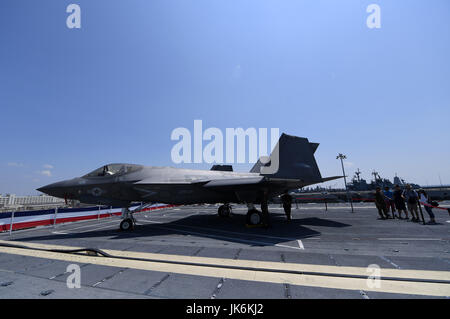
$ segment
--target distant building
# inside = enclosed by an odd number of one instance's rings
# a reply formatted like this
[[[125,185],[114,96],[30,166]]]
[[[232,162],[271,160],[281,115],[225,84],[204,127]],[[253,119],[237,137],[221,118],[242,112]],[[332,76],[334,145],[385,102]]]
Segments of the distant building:
[[[64,203],[64,199],[62,199],[46,195],[26,196],[17,196],[14,194],[6,194],[6,196],[0,195],[0,208],[6,208],[10,207],[13,208],[25,206],[56,204]]]

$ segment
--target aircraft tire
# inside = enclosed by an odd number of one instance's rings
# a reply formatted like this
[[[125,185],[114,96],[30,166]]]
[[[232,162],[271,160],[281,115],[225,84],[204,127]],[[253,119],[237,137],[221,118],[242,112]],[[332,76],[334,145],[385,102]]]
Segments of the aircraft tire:
[[[251,209],[253,210],[249,210],[246,216],[248,226],[249,225],[258,225],[262,224],[263,219],[262,212],[259,211],[255,209]]]
[[[218,208],[218,215],[221,217],[229,217],[229,216],[231,212],[231,208],[230,206],[222,205]]]
[[[125,218],[120,224],[120,230],[125,231],[132,230],[134,225],[132,219],[130,218]]]

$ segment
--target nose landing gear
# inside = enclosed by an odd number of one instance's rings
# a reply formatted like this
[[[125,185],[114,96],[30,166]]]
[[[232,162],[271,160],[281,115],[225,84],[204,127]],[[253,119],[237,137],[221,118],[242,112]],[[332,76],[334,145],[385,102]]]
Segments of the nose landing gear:
[[[133,212],[137,211],[135,209],[132,213],[128,208],[123,208],[122,211],[122,220],[120,224],[120,230],[125,231],[131,230],[134,228],[136,221],[133,215]]]
[[[133,230],[133,229],[136,224],[136,220],[133,215],[134,213],[139,212],[147,208],[152,206],[152,203],[141,203],[141,205],[137,207],[130,211],[129,207],[123,208],[122,209],[122,214],[121,216],[122,220],[120,224],[120,230],[124,231]]]
[[[133,219],[129,218],[122,220],[122,222],[120,224],[120,230],[125,231],[132,230],[134,227],[134,223]]]

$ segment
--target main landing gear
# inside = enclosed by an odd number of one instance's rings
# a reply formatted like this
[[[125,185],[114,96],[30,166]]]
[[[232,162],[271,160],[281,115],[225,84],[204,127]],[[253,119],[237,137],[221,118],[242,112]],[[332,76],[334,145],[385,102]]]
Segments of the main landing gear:
[[[248,211],[246,217],[246,222],[247,226],[251,227],[255,227],[259,226],[268,227],[269,225],[269,214],[267,206],[267,203],[262,202],[261,207],[261,211],[257,210],[254,206],[253,204],[247,204],[248,208]]]
[[[249,209],[247,214],[246,217],[246,224],[250,226],[255,226],[262,225],[263,216],[261,211],[259,211],[255,208],[251,209]]]
[[[227,204],[223,204],[225,205],[221,205],[218,209],[218,215],[221,217],[229,217],[232,212],[232,210],[231,205]]]
[[[269,214],[267,206],[267,202],[263,202],[261,205],[261,211],[257,210],[253,204],[249,203],[247,204],[248,208],[248,211],[246,215],[246,225],[252,227],[263,226],[267,227],[269,224]],[[232,210],[231,205],[227,204],[223,204],[218,209],[218,215],[221,217],[230,217]]]

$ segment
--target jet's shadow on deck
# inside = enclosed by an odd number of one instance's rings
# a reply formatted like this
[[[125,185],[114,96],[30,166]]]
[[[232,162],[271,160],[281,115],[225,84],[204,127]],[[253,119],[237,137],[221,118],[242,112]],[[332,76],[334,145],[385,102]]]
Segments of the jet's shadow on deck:
[[[70,227],[63,230],[69,232],[68,234],[47,235],[21,238],[20,241],[63,240],[78,239],[103,238],[107,237],[108,240],[115,240],[139,238],[150,241],[152,237],[174,235],[189,236],[185,242],[193,242],[192,236],[241,244],[247,244],[251,246],[272,246],[302,239],[320,236],[322,232],[316,231],[304,225],[312,226],[342,228],[351,226],[351,225],[317,217],[298,218],[287,221],[284,214],[271,213],[271,226],[267,229],[262,227],[246,228],[245,223],[246,218],[245,214],[233,214],[226,218],[200,211],[197,214],[167,222],[157,220],[136,215],[137,223],[133,231],[119,231],[120,219],[117,220],[117,229],[96,230],[71,233]],[[70,246],[70,242],[64,244]]]

